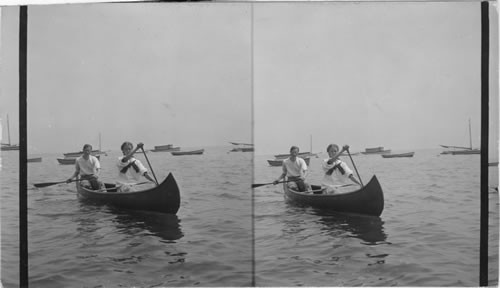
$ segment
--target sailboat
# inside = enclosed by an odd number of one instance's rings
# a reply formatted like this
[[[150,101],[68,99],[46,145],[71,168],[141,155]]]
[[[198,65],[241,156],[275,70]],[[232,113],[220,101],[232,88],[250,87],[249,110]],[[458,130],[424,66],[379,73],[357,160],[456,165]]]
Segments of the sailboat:
[[[10,136],[10,129],[9,118],[7,114],[7,124],[8,138],[8,142],[7,144],[3,143],[1,145],[1,151],[11,151],[18,150],[20,149],[19,145],[11,145]]]
[[[441,154],[463,155],[478,154],[480,154],[480,149],[473,149],[472,147],[471,128],[471,123],[469,118],[469,133],[470,147],[450,146],[444,145],[440,145],[441,147],[446,148],[461,149],[459,150],[453,150],[443,151]]]
[[[101,133],[99,133],[99,149],[97,150],[93,150],[91,151],[91,155],[95,155],[94,156],[103,154],[107,157],[107,153],[103,152],[101,149]],[[72,152],[64,153],[62,154],[66,157],[64,158],[75,158],[80,156],[84,153],[81,151],[77,151],[79,152]]]

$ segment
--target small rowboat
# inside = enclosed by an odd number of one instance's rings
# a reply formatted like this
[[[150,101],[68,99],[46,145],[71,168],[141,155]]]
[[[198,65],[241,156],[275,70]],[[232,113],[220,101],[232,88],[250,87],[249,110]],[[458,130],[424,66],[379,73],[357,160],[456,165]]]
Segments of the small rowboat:
[[[42,157],[35,157],[33,158],[28,158],[27,161],[28,163],[41,162],[42,162]]]
[[[382,154],[381,156],[384,158],[390,158],[407,157],[412,157],[414,156],[414,152],[407,152],[409,153],[392,154]]]
[[[180,151],[180,147],[172,147],[168,148],[159,148],[161,149],[156,148],[148,151],[157,152],[165,152]]]
[[[290,157],[290,154],[278,154],[274,156],[276,160],[281,160],[286,159]],[[303,158],[310,156],[312,156],[310,152],[300,152],[302,153],[298,153],[297,156]]]
[[[268,163],[272,166],[282,166],[283,162],[286,159],[276,159],[274,160],[267,160]],[[309,165],[310,161],[310,157],[302,158],[301,156],[300,158],[304,159],[307,165]]]
[[[454,155],[467,155],[476,154],[480,154],[480,150],[478,149],[471,149],[467,150],[463,150],[451,151],[451,154]]]
[[[171,173],[170,173],[161,184],[154,188],[140,191],[122,192],[117,192],[115,184],[111,184],[105,183],[106,191],[92,190],[82,186],[80,182],[76,182],[77,193],[80,200],[94,203],[111,205],[116,207],[134,210],[140,210],[153,211],[172,214],[176,214],[180,206],[180,195],[178,186],[175,179]]]
[[[57,158],[57,161],[62,165],[74,165],[76,163],[76,159],[79,157],[70,157],[66,158]],[[100,159],[100,155],[96,155],[94,156],[98,159]]]
[[[384,201],[383,192],[379,182],[375,175],[374,175],[368,183],[367,185],[360,189],[355,191],[336,194],[315,194],[316,192],[320,192],[322,190],[313,190],[313,193],[309,192],[298,192],[288,188],[286,183],[283,185],[286,198],[296,203],[303,204],[317,208],[331,210],[329,211],[363,214],[367,215],[380,216],[384,207]],[[320,186],[312,185],[313,189],[320,188]]]
[[[253,152],[254,150],[254,148],[252,147],[236,147],[238,148],[233,148],[233,149],[229,151],[232,152]]]
[[[198,149],[200,150],[186,151],[181,151],[171,152],[171,154],[175,156],[188,155],[199,155],[203,154],[204,150],[205,149]]]

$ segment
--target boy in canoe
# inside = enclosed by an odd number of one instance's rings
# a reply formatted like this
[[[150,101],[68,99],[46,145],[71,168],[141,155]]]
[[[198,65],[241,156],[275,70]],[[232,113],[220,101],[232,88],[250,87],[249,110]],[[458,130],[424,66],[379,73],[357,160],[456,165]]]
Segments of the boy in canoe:
[[[361,186],[360,182],[353,176],[352,170],[348,167],[346,163],[339,159],[338,158],[343,152],[349,149],[349,145],[344,145],[342,149],[339,152],[339,146],[335,144],[331,144],[327,146],[327,151],[329,155],[329,158],[325,159],[322,164],[322,167],[325,173],[322,181],[321,186],[324,190],[326,194],[331,194],[340,192],[342,187],[353,185],[350,183],[353,182]],[[349,187],[348,190],[352,190],[352,187]]]
[[[297,156],[299,152],[299,148],[296,146],[292,146],[290,149],[290,157],[284,160],[282,165],[282,169],[283,173],[272,183],[275,185],[282,179],[286,177],[289,181],[293,181],[287,183],[288,187],[296,191],[303,192],[311,190],[311,186],[305,180],[307,169],[308,168],[305,160]]]
[[[98,181],[98,177],[100,170],[100,163],[96,156],[91,155],[92,147],[90,144],[85,144],[83,147],[83,154],[75,160],[75,173],[65,182],[70,183],[73,178],[80,176],[81,179],[88,181],[90,188],[94,190],[98,190],[102,188],[102,182]]]
[[[150,181],[152,181],[156,187],[156,183],[154,179],[150,177],[147,170],[141,162],[133,157],[135,152],[143,147],[143,143],[138,143],[136,148],[134,150],[131,142],[125,141],[121,146],[123,156],[119,157],[117,164],[117,167],[119,172],[117,184],[119,192],[127,192],[148,189],[155,186],[148,185],[148,187],[141,186],[141,187],[134,186],[141,180],[141,176],[143,176]]]

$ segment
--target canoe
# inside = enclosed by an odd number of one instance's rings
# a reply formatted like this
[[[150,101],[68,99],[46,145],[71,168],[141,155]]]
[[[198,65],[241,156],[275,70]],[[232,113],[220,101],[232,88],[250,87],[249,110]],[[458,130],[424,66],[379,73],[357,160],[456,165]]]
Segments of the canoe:
[[[274,159],[276,160],[267,160],[267,161],[270,165],[271,166],[282,166],[283,162],[286,159],[278,160]],[[310,161],[310,157],[302,158],[301,156],[300,158],[304,159],[307,165],[309,165]]]
[[[350,192],[335,194],[319,194],[300,192],[289,189],[286,183],[284,183],[283,188],[287,199],[297,203],[331,211],[380,216],[384,207],[384,198],[382,189],[376,176],[374,175],[368,183],[361,189]],[[320,186],[313,185],[313,189],[320,188]]]
[[[180,151],[180,147],[173,147],[169,148],[164,148],[158,149],[156,148],[148,151],[157,152],[165,152]]]
[[[200,155],[204,153],[204,149],[198,149],[200,150],[186,151],[181,151],[171,152],[171,154],[175,156],[188,155]]]
[[[180,206],[180,195],[178,186],[174,177],[170,172],[169,174],[161,184],[154,188],[140,191],[124,192],[117,192],[115,184],[104,183],[107,191],[90,190],[79,184],[81,182],[76,182],[77,193],[80,200],[98,204],[105,204],[121,208],[136,210],[142,210],[159,212],[172,214],[176,214]]]
[[[273,156],[276,158],[274,159],[278,160],[282,159],[286,159],[290,157],[290,154],[278,154]],[[308,156],[312,156],[312,153],[310,152],[300,152],[302,153],[298,153],[297,156],[303,158]]]
[[[65,158],[57,158],[57,161],[62,165],[72,165],[76,163],[76,159],[79,157],[69,157]],[[95,155],[96,158],[100,160],[100,155]]]
[[[253,144],[248,143],[244,143],[232,142],[228,142],[231,143],[233,145],[240,145],[253,146]]]
[[[391,154],[382,154],[381,156],[384,158],[390,158],[407,157],[412,157],[414,156],[414,152],[406,152],[408,153]]]
[[[38,162],[42,162],[42,157],[35,157],[33,158],[28,158],[27,161],[29,163]]]

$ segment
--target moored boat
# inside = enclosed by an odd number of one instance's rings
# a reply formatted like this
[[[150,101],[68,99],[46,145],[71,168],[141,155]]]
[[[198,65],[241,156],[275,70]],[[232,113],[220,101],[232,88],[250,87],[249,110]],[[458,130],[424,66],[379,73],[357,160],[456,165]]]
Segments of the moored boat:
[[[236,147],[229,151],[232,152],[253,152],[254,150],[254,148],[252,147]]]
[[[170,172],[166,179],[157,186],[153,188],[140,191],[122,192],[117,192],[115,184],[111,184],[105,183],[106,191],[92,190],[82,186],[80,182],[76,182],[76,186],[79,199],[92,202],[98,204],[105,204],[127,209],[153,211],[172,214],[176,214],[180,206],[180,194],[178,186],[174,177]]]
[[[76,159],[79,157],[68,157],[64,158],[57,158],[57,161],[62,165],[71,165],[76,163]],[[100,155],[96,155],[94,156],[98,159],[100,159]]]
[[[167,152],[180,151],[180,147],[177,147],[163,148],[158,149],[155,147],[159,147],[157,146],[154,147],[156,148],[148,151],[157,152]]]
[[[38,162],[42,162],[42,157],[34,157],[32,158],[27,158],[27,162],[29,163]]]
[[[381,156],[384,158],[393,158],[408,157],[412,157],[414,156],[414,152],[406,152],[408,153],[391,154],[382,154]]]
[[[288,199],[297,203],[311,206],[317,208],[338,212],[354,213],[367,215],[380,216],[384,207],[384,201],[383,192],[377,177],[374,175],[368,183],[360,189],[354,191],[335,194],[315,194],[314,192],[319,190],[315,190],[312,192],[298,192],[288,188],[286,183],[283,184],[285,195]],[[313,189],[320,188],[320,186],[313,185]]]
[[[278,154],[273,156],[276,158],[274,159],[278,160],[282,159],[280,160],[286,159],[290,157],[290,154]],[[302,158],[307,157],[313,156],[311,152],[300,152],[302,153],[298,153],[297,156]]]
[[[270,165],[271,166],[282,166],[283,162],[286,159],[276,159],[272,160],[267,160],[267,161]],[[303,159],[304,159],[307,165],[309,165],[310,161],[310,157],[299,157]]]
[[[461,150],[451,151],[451,154],[454,155],[467,155],[476,154],[480,154],[481,151],[478,149],[471,149],[467,150]]]
[[[200,150],[184,151],[176,151],[170,153],[175,156],[188,155],[200,155],[204,153],[204,149],[198,149]]]
[[[80,152],[72,152],[64,153],[62,154],[66,157],[64,158],[76,158],[82,155],[83,155],[83,151],[78,151]],[[107,155],[106,152],[105,152],[98,150],[92,150],[91,153],[91,155],[95,156],[105,154],[103,155]]]
[[[16,144],[11,144],[10,137],[10,129],[9,118],[7,114],[7,123],[8,139],[8,143],[1,143],[0,147],[0,151],[15,151],[20,150],[20,146]]]
[[[374,148],[365,148],[365,151],[360,153],[367,155],[370,154],[386,154],[391,153],[391,150],[384,150],[384,147],[376,147]]]

